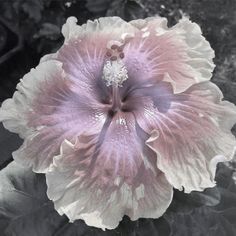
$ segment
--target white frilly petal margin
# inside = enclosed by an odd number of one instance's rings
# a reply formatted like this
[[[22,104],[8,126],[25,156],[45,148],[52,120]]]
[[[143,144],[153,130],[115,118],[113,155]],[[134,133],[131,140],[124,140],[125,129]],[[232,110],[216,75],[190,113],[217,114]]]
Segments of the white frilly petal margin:
[[[24,142],[22,146],[12,154],[14,159],[20,164],[24,166],[30,166],[34,171],[39,172],[43,172],[49,167],[51,160],[42,154],[43,148],[40,152],[38,149],[35,153],[34,149],[40,143],[38,139],[37,143],[32,141],[36,138],[44,127],[43,125],[35,126],[30,124],[30,114],[34,112],[35,107],[34,103],[38,99],[49,95],[44,93],[43,87],[50,87],[51,82],[56,78],[58,82],[62,80],[65,76],[64,72],[62,68],[62,62],[51,60],[40,63],[37,67],[30,70],[20,81],[17,86],[17,90],[14,94],[12,98],[4,101],[1,107],[0,112],[0,120],[3,124],[5,128],[14,133],[18,133],[20,137],[24,139]],[[37,118],[43,120],[43,115]],[[49,104],[52,101],[48,101]],[[51,144],[52,147],[55,144]]]
[[[211,47],[209,43],[202,34],[201,28],[200,28],[198,24],[191,22],[187,17],[183,17],[172,29],[172,30],[177,32],[181,37],[183,37],[188,47],[187,53],[189,57],[189,59],[187,62],[195,72],[196,73],[194,79],[195,77],[196,82],[202,82],[207,81],[211,79],[213,70],[214,70],[215,66],[213,59],[215,56],[214,50]]]
[[[151,69],[153,67],[152,72],[156,66],[157,68],[157,74],[164,70],[163,75],[164,75],[163,80],[167,82],[171,82],[175,93],[182,92],[187,89],[193,84],[210,80],[215,66],[213,59],[215,56],[214,52],[209,43],[202,34],[200,27],[195,23],[191,22],[187,17],[183,17],[175,26],[168,28],[166,18],[156,16],[158,17],[152,17],[141,20],[136,20],[129,22],[143,32],[143,38],[140,44],[142,46],[136,46],[135,51],[131,51],[134,57],[139,50],[140,58],[144,51],[151,55],[151,59],[155,61],[154,65],[147,60],[145,64],[150,64]],[[155,30],[155,36],[151,34]],[[144,64],[142,68],[147,68]],[[132,61],[132,57],[128,59]]]
[[[64,73],[61,62],[53,60],[45,62],[40,64],[35,68],[31,69],[29,73],[28,73],[21,79],[16,88],[18,90],[14,93],[13,97],[8,99],[3,102],[0,111],[0,122],[3,122],[4,127],[10,131],[16,133],[18,133],[21,138],[25,138],[31,135],[35,132],[35,129],[30,128],[28,125],[29,121],[27,117],[28,113],[32,110],[32,103],[39,92],[39,88],[41,84],[46,82],[47,80],[58,76],[62,77]]]
[[[186,193],[193,191],[202,191],[206,188],[215,186],[215,177],[216,167],[219,162],[224,162],[232,160],[236,152],[236,140],[234,136],[231,132],[232,127],[236,122],[236,106],[230,102],[222,101],[223,95],[217,86],[210,82],[204,82],[192,86],[181,95],[181,94],[173,101],[168,113],[161,116],[163,124],[159,124],[159,129],[154,129],[146,143],[156,154],[157,160],[157,166],[165,175],[170,184],[175,188],[182,190],[183,188]],[[166,130],[165,134],[162,130]]]
[[[24,140],[23,145],[17,150],[13,152],[13,157],[16,161],[24,166],[29,166],[36,172],[42,173],[46,172],[50,165],[54,156],[60,154],[60,146],[65,138],[69,140],[92,125],[95,130],[98,124],[100,130],[104,121],[105,115],[98,106],[94,109],[94,100],[87,98],[79,88],[71,86],[71,82],[67,77],[62,67],[62,63],[56,60],[47,60],[40,63],[37,67],[26,74],[17,86],[17,90],[11,99],[4,101],[0,110],[0,118],[5,128],[20,135]],[[96,121],[93,117],[98,113]]]
[[[73,17],[73,16],[68,18],[66,22],[63,26],[62,29],[62,33],[65,38],[65,42],[63,43],[67,44],[71,39],[80,39],[85,37],[89,37],[90,35],[94,35],[98,34],[103,35],[109,35],[114,38],[112,39],[115,40],[120,40],[122,37],[123,39],[128,35],[126,34],[134,35],[134,33],[137,29],[127,22],[123,20],[119,17],[114,16],[112,17],[103,17],[96,19],[93,21],[89,20],[84,24],[81,26],[77,25],[77,21],[76,17]]]
[[[163,215],[172,200],[173,194],[172,186],[168,183],[164,175],[160,172],[155,176],[152,171],[147,169],[137,176],[138,180],[142,174],[141,182],[137,186],[124,182],[121,176],[117,176],[116,180],[112,179],[108,183],[104,184],[104,175],[96,176],[91,182],[92,176],[83,176],[90,171],[86,167],[80,166],[80,172],[78,169],[78,163],[81,159],[84,160],[84,156],[75,156],[76,148],[73,144],[66,140],[61,147],[61,154],[55,157],[48,173],[46,173],[46,179],[48,187],[47,192],[49,199],[53,200],[55,208],[61,215],[66,214],[71,223],[78,219],[83,219],[87,225],[104,229],[113,229],[117,227],[124,215],[128,215],[133,221],[139,218],[158,218]]]

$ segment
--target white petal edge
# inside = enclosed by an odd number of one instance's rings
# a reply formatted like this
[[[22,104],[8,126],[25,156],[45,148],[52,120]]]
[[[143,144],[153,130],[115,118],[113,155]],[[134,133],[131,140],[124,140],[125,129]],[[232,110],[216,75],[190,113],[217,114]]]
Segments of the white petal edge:
[[[165,34],[172,33],[176,35],[176,41],[181,41],[185,43],[185,52],[188,58],[185,62],[194,79],[195,83],[197,83],[210,80],[213,71],[215,66],[213,59],[215,56],[214,50],[211,47],[209,43],[202,34],[202,32],[198,24],[194,23],[188,18],[184,16],[177,24],[172,27],[168,28],[166,18],[157,16],[158,17],[152,17],[141,20],[134,20],[129,23],[136,27],[141,31],[145,32],[149,30],[149,26],[155,27],[157,37]],[[177,93],[182,92],[194,83],[190,83],[182,88],[176,85],[174,80],[172,80],[168,75],[164,77],[164,81],[170,82],[173,84],[174,92]]]
[[[232,126],[236,123],[236,106],[226,101],[222,101],[222,94],[217,86],[210,82],[204,82],[193,86],[197,90],[190,88],[189,90],[190,94],[192,92],[199,96],[198,91],[205,91],[201,93],[203,97],[208,97],[211,101],[208,105],[210,109],[206,110],[206,106],[202,111],[203,117],[211,114],[208,121],[210,126],[216,128],[214,135],[208,136],[203,133],[201,137],[199,133],[201,128],[199,125],[199,130],[193,130],[191,137],[187,138],[179,133],[178,139],[178,143],[170,141],[169,146],[165,147],[173,151],[172,156],[162,156],[169,154],[166,149],[160,150],[160,134],[158,130],[153,130],[150,137],[145,143],[157,154],[157,167],[165,174],[167,179],[172,186],[180,190],[183,190],[187,193],[194,191],[202,191],[206,188],[213,187],[215,186],[215,175],[217,164],[221,162],[231,161],[234,157],[236,153],[236,140],[231,131]],[[185,135],[186,129],[178,123],[182,128],[181,132]],[[208,91],[208,95],[203,93]],[[205,130],[206,134],[210,131]],[[210,103],[211,105],[216,107],[211,108]],[[189,140],[194,138],[195,141]],[[171,121],[175,123],[176,127],[176,121]],[[204,140],[200,139],[204,136]],[[182,136],[183,140],[180,139]]]
[[[168,184],[162,172],[157,180],[153,180],[156,184],[156,186],[148,188],[150,196],[145,195],[146,186],[142,184],[132,190],[128,184],[122,182],[122,186],[117,190],[113,192],[108,190],[93,189],[93,185],[89,189],[83,188],[83,183],[80,187],[76,185],[80,179],[72,175],[77,171],[71,166],[69,168],[63,164],[67,163],[66,156],[71,157],[71,155],[74,151],[74,145],[66,140],[61,147],[61,154],[54,157],[54,160],[49,170],[46,174],[46,179],[48,187],[47,195],[54,202],[54,206],[60,215],[66,214],[70,221],[73,222],[78,219],[81,219],[85,221],[87,225],[104,229],[113,229],[117,227],[124,215],[128,215],[132,220],[136,220],[139,218],[157,218],[163,215],[167,208],[170,204],[173,196],[173,191],[172,186]],[[139,203],[143,199],[153,206],[149,209],[145,209],[146,203]],[[155,195],[156,201],[155,205],[149,198],[153,199]],[[120,181],[118,178],[114,186],[118,185]],[[102,194],[106,191],[112,195]],[[141,204],[145,205],[141,208]],[[143,198],[147,196],[146,200]]]
[[[211,79],[213,70],[214,70],[215,66],[213,59],[215,56],[214,50],[211,47],[209,43],[203,35],[201,29],[198,24],[194,23],[187,18],[188,17],[183,17],[178,24],[176,24],[173,28],[173,30],[175,30],[179,31],[179,34],[183,36],[185,39],[185,41],[189,47],[189,49],[187,52],[191,60],[188,61],[188,63],[197,73],[195,78],[197,82],[201,82],[206,81]]]
[[[67,44],[69,40],[82,38],[91,34],[101,33],[103,34],[112,35],[113,39],[115,40],[119,39],[123,39],[130,35],[134,35],[133,34],[137,29],[127,22],[123,20],[119,17],[114,16],[112,17],[103,17],[93,20],[95,21],[88,20],[87,23],[86,23],[81,26],[77,25],[77,21],[78,21],[76,17],[70,16],[65,23],[62,28],[62,33],[65,38],[65,44]]]
[[[26,113],[32,110],[31,104],[39,88],[40,83],[47,80],[50,76],[54,76],[58,73],[64,74],[62,67],[62,63],[54,60],[49,61],[45,61],[40,64],[35,68],[31,69],[29,73],[28,73],[21,79],[16,88],[17,90],[13,95],[13,97],[8,99],[3,102],[0,111],[0,122],[3,122],[4,127],[10,131],[16,133],[18,133],[21,138],[25,138],[33,134],[36,130],[31,128],[27,126],[28,121]]]

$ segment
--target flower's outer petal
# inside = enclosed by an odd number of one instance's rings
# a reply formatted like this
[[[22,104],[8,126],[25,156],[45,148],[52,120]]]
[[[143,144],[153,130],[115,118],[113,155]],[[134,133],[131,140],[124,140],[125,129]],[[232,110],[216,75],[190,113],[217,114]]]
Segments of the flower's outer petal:
[[[157,167],[165,173],[167,179],[175,188],[180,189],[184,186],[184,191],[188,193],[194,190],[201,191],[208,187],[216,185],[214,181],[216,166],[218,162],[227,161],[231,160],[234,156],[236,145],[235,137],[231,133],[231,128],[236,122],[236,109],[234,105],[226,101],[222,101],[222,94],[217,86],[210,82],[203,82],[192,86],[183,93],[171,96],[166,93],[166,99],[170,99],[170,106],[168,110],[160,111],[154,105],[152,100],[146,97],[141,98],[145,101],[145,108],[135,111],[135,115],[138,123],[147,133],[152,133],[146,144],[157,154]]]
[[[156,26],[154,27],[158,29],[159,33],[161,30],[161,28],[164,32],[168,30],[167,23],[167,19],[164,17],[156,16],[152,16],[154,17],[148,17],[144,19],[139,19],[130,21],[129,23],[140,30],[145,31],[147,31],[150,24],[154,24]]]
[[[52,53],[44,55],[40,60],[40,63],[45,62],[51,60],[57,60],[57,55],[58,57],[57,51],[56,53]]]
[[[77,25],[77,18],[75,17],[69,17],[66,22],[62,27],[62,33],[65,39],[65,42],[69,40],[70,38],[75,37],[78,35],[80,35],[81,30],[82,32],[81,26]]]
[[[102,17],[93,21],[89,20],[86,23],[81,26],[77,25],[77,19],[74,17],[70,17],[68,18],[66,23],[63,25],[62,29],[62,33],[65,38],[65,42],[66,44],[72,39],[81,39],[98,33],[102,35],[110,35],[111,39],[115,40],[119,40],[123,38],[128,34],[132,34],[136,31],[134,27],[130,24],[119,17],[114,16],[112,17]]]
[[[61,67],[61,63],[54,61],[47,63],[43,63],[39,66],[33,69],[23,77],[20,82],[17,86],[17,90],[14,94],[12,99],[8,99],[3,102],[0,112],[0,121],[2,121],[5,128],[12,132],[17,133],[21,136],[20,137],[24,138],[32,134],[34,131],[27,126],[28,118],[27,120],[26,115],[31,109],[32,101],[36,94],[39,88],[39,84],[43,82],[48,78],[60,76],[62,75]]]
[[[215,56],[215,54],[209,43],[204,37],[202,33],[201,29],[198,24],[191,22],[188,18],[184,17],[184,18],[180,20],[180,22],[173,27],[173,30],[177,32],[180,36],[184,38],[186,43],[189,48],[188,47],[187,53],[190,59],[187,62],[195,71],[197,73],[195,78],[197,82],[202,82],[210,80],[212,76],[212,72],[215,66],[213,59]]]
[[[42,172],[46,171],[52,161],[53,156],[59,154],[61,143],[66,139],[70,140],[78,135],[86,129],[92,127],[99,130],[101,129],[106,118],[106,108],[93,99],[92,95],[79,90],[75,84],[67,78],[62,68],[62,64],[58,61],[50,60],[41,63],[36,68],[31,70],[21,81],[17,86],[18,91],[16,91],[12,99],[9,99],[4,102],[0,111],[0,119],[8,130],[20,134],[25,140],[21,148],[13,153],[14,159],[26,166],[31,166],[35,172]]]
[[[130,80],[126,83],[148,82],[152,81],[153,82],[163,80],[172,83],[175,92],[177,93],[182,92],[194,84],[200,82],[210,80],[215,65],[213,64],[214,53],[209,44],[203,36],[200,27],[186,18],[181,19],[174,27],[168,28],[166,18],[156,17],[132,21],[129,23],[139,29],[134,38],[128,42],[124,49],[125,57],[125,63],[128,70]]]
[[[50,199],[54,201],[55,208],[61,214],[66,214],[72,222],[77,219],[83,219],[89,225],[105,229],[112,229],[116,227],[124,215],[128,215],[133,221],[141,217],[150,218],[158,218],[165,212],[171,201],[172,197],[172,187],[167,181],[162,172],[157,169],[155,163],[155,153],[150,150],[144,143],[140,144],[140,139],[137,137],[134,117],[130,114],[117,114],[112,121],[104,134],[85,134],[80,136],[75,144],[65,141],[61,148],[61,154],[55,157],[50,169],[46,176],[48,188],[48,195]],[[143,148],[147,148],[144,152]]]

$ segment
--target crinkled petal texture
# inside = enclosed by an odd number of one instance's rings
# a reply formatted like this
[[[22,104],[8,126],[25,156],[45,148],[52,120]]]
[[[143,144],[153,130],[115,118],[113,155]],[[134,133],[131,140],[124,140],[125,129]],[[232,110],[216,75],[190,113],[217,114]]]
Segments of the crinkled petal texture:
[[[37,172],[45,172],[48,168],[52,161],[53,157],[59,153],[61,143],[66,139],[74,139],[83,131],[90,127],[97,129],[101,128],[105,120],[105,116],[106,108],[95,101],[93,97],[88,94],[87,96],[79,92],[78,86],[70,80],[68,80],[62,68],[62,62],[51,60],[40,64],[36,69],[32,69],[17,86],[18,90],[14,95],[12,99],[5,101],[1,110],[1,116],[4,120],[3,124],[10,130],[19,133],[25,139],[23,145],[16,151],[13,154],[14,159],[25,165],[32,166],[33,170]]]
[[[163,214],[171,202],[173,187],[188,192],[214,186],[215,169],[218,162],[230,160],[234,156],[235,146],[235,139],[230,131],[236,120],[236,110],[234,105],[222,100],[222,95],[217,86],[209,82],[214,66],[213,59],[214,53],[209,44],[204,38],[198,25],[185,18],[173,27],[168,29],[166,19],[158,17],[132,21],[128,23],[117,17],[101,18],[78,27],[75,17],[71,17],[63,27],[62,32],[65,38],[64,45],[55,53],[42,58],[39,65],[25,76],[17,86],[17,90],[11,99],[5,101],[0,110],[0,119],[6,128],[19,134],[24,140],[22,147],[13,154],[14,159],[24,165],[31,166],[34,171],[46,173],[49,198],[53,200],[59,213],[67,215],[71,221],[83,218],[88,225],[110,229],[115,228],[125,214],[133,220],[143,217],[157,218]],[[103,77],[103,69],[114,44],[119,54],[128,76],[114,97],[115,90],[105,84]],[[114,108],[113,97],[116,101],[121,101],[119,106]]]
[[[172,187],[168,182],[162,172],[158,170],[155,164],[155,155],[144,143],[142,139],[137,134],[134,116],[131,114],[124,115],[117,113],[110,123],[106,132],[91,134],[86,133],[80,136],[74,145],[67,141],[63,143],[60,155],[55,157],[51,170],[46,175],[49,198],[53,200],[56,208],[60,214],[65,213],[71,221],[78,219],[84,219],[87,224],[96,227],[112,229],[116,227],[124,215],[128,215],[133,221],[141,217],[150,218],[158,218],[165,212],[172,199]]]
[[[206,188],[215,186],[215,176],[216,166],[218,162],[228,161],[232,159],[235,153],[236,147],[235,137],[231,133],[231,128],[236,122],[236,109],[234,105],[226,101],[222,101],[222,95],[217,86],[210,82],[202,82],[191,87],[183,93],[171,96],[171,105],[166,113],[161,113],[152,106],[151,101],[147,110],[150,112],[139,112],[137,116],[137,121],[143,129],[151,131],[151,137],[145,142],[157,155],[157,167],[164,172],[169,182],[176,188],[181,190],[184,186],[184,191],[188,193],[194,190],[202,191]]]
[[[128,82],[133,82],[132,79],[136,80],[136,83],[140,82],[141,83],[149,81],[150,83],[162,80],[171,82],[175,92],[182,92],[192,85],[198,82],[209,80],[212,75],[212,71],[214,68],[214,64],[212,60],[214,53],[209,44],[201,34],[201,30],[197,24],[193,23],[186,18],[184,18],[172,28],[168,28],[166,18],[149,18],[146,20],[142,20],[132,21],[131,24],[139,28],[140,30],[130,42],[125,46],[125,60],[129,73],[130,80]]]

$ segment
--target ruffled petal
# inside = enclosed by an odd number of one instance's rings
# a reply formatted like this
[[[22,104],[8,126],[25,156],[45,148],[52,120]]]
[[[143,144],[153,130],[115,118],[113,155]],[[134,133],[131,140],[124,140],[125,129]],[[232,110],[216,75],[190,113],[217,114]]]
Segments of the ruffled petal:
[[[222,100],[222,94],[217,86],[210,82],[205,82],[194,85],[184,92],[178,95],[168,96],[171,102],[170,108],[163,112],[157,110],[149,98],[145,97],[145,108],[136,112],[136,119],[140,126],[147,132],[152,131],[150,137],[145,143],[157,154],[157,165],[160,170],[164,172],[167,179],[175,188],[180,189],[184,186],[184,191],[188,193],[194,190],[201,191],[208,187],[215,186],[215,172],[217,163],[231,160],[234,155],[236,147],[235,137],[231,133],[231,128],[236,122],[236,109],[234,105],[228,102]]]
[[[77,88],[77,85],[67,78],[62,68],[62,64],[58,61],[50,60],[42,63],[37,67],[26,74],[17,87],[18,91],[16,91],[12,99],[6,100],[3,104],[0,113],[0,119],[6,128],[13,132],[19,133],[25,140],[20,149],[13,153],[14,159],[27,166],[32,166],[33,170],[37,172],[42,172],[46,171],[52,161],[53,155],[58,155],[61,143],[66,139],[70,140],[91,127],[100,130],[106,118],[107,108],[94,100],[92,94],[86,93]]]
[[[128,71],[130,80],[126,82],[130,87],[130,83],[148,83],[163,80],[172,83],[175,93],[182,92],[194,84],[200,82],[209,80],[211,78],[214,67],[213,59],[214,57],[214,53],[209,44],[203,36],[201,30],[197,24],[193,23],[188,19],[184,18],[172,28],[167,28],[167,21],[165,18],[157,17],[144,20],[139,20],[133,21],[130,23],[139,29],[134,38],[127,43],[124,49],[125,56],[124,60]]]
[[[84,24],[81,26],[77,25],[77,21],[76,17],[69,17],[66,22],[63,26],[62,29],[62,33],[65,38],[65,43],[66,43],[70,40],[77,39],[81,39],[85,37],[91,36],[99,34],[100,36],[105,35],[110,35],[110,38],[114,40],[124,39],[127,34],[132,34],[135,30],[135,28],[129,23],[123,20],[119,17],[114,16],[112,17],[102,17],[93,21],[89,20]]]
[[[83,219],[89,225],[105,229],[112,229],[116,227],[124,215],[128,215],[133,221],[141,217],[156,218],[160,217],[166,210],[170,203],[172,198],[172,188],[162,173],[155,167],[155,155],[141,140],[136,133],[135,121],[133,115],[129,114],[117,114],[108,126],[107,131],[99,134],[95,132],[91,134],[85,134],[80,136],[75,144],[65,141],[61,148],[61,154],[55,157],[50,169],[46,176],[48,188],[48,197],[54,201],[55,207],[60,214],[66,214],[72,222],[77,219]]]
[[[148,31],[150,28],[150,27],[154,26],[154,28],[156,28],[159,33],[157,34],[160,34],[160,32],[164,32],[168,31],[167,20],[166,18],[158,16],[154,16],[152,17],[148,17],[144,19],[139,19],[130,21],[129,23],[140,30],[142,30],[144,32]]]
[[[35,97],[39,89],[39,85],[45,81],[49,78],[54,77],[58,77],[56,76],[62,77],[63,72],[62,69],[62,65],[60,62],[52,61],[47,63],[43,63],[39,66],[34,69],[30,69],[32,70],[22,78],[20,82],[17,86],[17,90],[14,94],[12,99],[8,99],[4,101],[0,110],[0,121],[2,121],[5,128],[13,132],[17,133],[23,138],[27,137],[33,133],[33,130],[28,127],[27,122],[28,124],[27,114],[31,109],[32,104]]]

